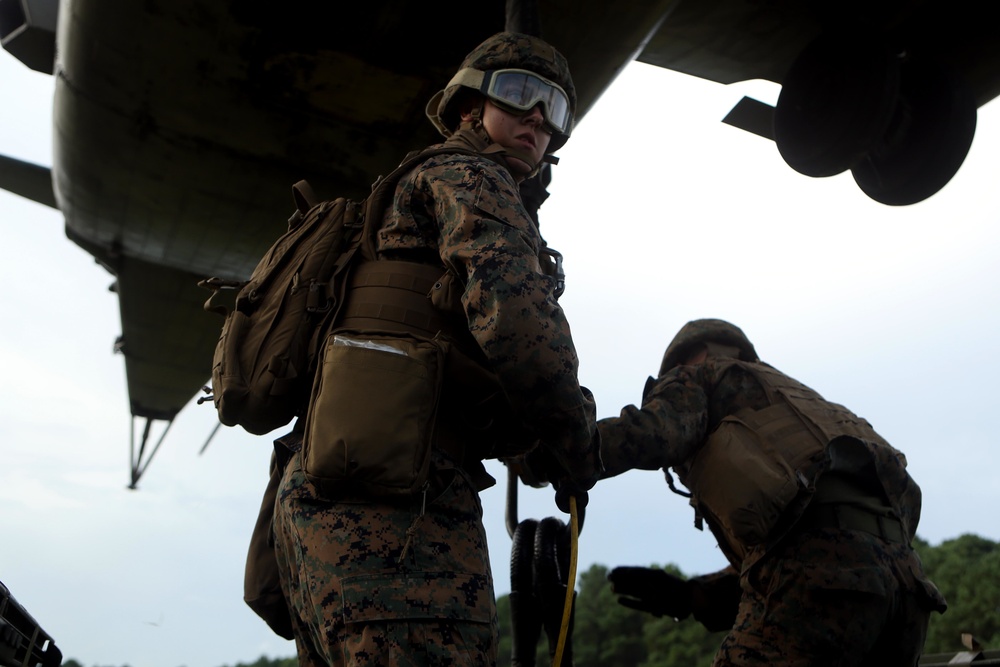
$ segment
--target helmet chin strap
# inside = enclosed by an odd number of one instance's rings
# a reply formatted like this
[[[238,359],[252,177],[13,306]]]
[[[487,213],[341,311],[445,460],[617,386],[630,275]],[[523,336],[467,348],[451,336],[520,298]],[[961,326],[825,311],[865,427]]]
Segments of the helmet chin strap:
[[[494,142],[483,125],[480,115],[480,109],[474,109],[471,113],[471,120],[461,122],[460,129],[465,129],[472,132],[489,147],[483,152],[498,157],[506,163],[508,170],[515,174],[507,158],[514,158],[522,162],[530,167],[530,172],[522,176],[518,174],[519,179],[524,180],[536,175],[542,163],[536,163],[531,155],[520,150],[502,146]]]

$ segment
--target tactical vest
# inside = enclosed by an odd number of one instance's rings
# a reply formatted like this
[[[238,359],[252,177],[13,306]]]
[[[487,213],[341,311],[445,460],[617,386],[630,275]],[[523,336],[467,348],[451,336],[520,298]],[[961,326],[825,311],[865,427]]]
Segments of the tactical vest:
[[[746,567],[751,550],[759,557],[795,524],[815,492],[817,479],[832,466],[830,451],[832,443],[852,444],[862,451],[867,470],[855,461],[848,474],[860,477],[866,475],[880,486],[876,493],[884,497],[902,520],[909,512],[901,508],[913,499],[907,495],[916,489],[919,515],[919,491],[902,469],[906,459],[873,430],[869,423],[842,406],[825,400],[816,392],[766,364],[715,359],[715,379],[723,378],[734,366],[754,377],[764,390],[770,406],[760,410],[744,409],[723,418],[693,457],[675,469],[691,493],[691,503],[699,517],[705,518],[730,561],[737,567]],[[882,470],[891,468],[895,476],[908,482],[883,485]]]
[[[461,299],[465,287],[462,279],[438,264],[426,264],[385,257],[358,265],[348,283],[338,330],[401,333],[427,337],[444,336],[451,343],[445,363],[445,379],[435,432],[436,444],[460,460],[469,461],[516,456],[524,453],[534,446],[537,436],[526,429],[508,400],[502,386],[468,327],[468,321]],[[503,146],[486,141],[487,137],[467,128],[456,132],[445,144],[456,148],[458,152],[474,152],[508,170]],[[563,280],[561,262],[552,260],[559,255],[543,245],[539,255],[539,268],[559,281]],[[367,256],[379,256],[372,243]]]

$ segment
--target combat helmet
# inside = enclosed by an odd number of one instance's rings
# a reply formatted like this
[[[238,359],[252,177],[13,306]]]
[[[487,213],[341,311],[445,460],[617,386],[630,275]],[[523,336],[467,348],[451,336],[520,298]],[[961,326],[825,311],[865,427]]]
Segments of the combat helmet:
[[[743,361],[757,361],[758,357],[752,344],[740,328],[728,322],[718,319],[700,319],[689,322],[683,326],[667,347],[661,365],[659,374],[661,376],[676,366],[688,356],[694,346],[704,343],[714,343],[736,347],[739,351],[739,359]]]
[[[515,110],[526,111],[541,102],[547,128],[552,132],[548,152],[555,151],[566,143],[571,132],[577,103],[576,93],[567,61],[561,53],[540,38],[519,33],[501,32],[487,39],[466,56],[458,71],[445,88],[434,95],[427,105],[425,113],[441,134],[447,139],[458,124],[458,100],[463,89],[475,91]],[[503,73],[512,79],[520,69],[522,82],[525,75],[535,74],[531,86],[517,87],[527,95],[522,100],[512,100],[499,97],[505,87],[497,75]]]

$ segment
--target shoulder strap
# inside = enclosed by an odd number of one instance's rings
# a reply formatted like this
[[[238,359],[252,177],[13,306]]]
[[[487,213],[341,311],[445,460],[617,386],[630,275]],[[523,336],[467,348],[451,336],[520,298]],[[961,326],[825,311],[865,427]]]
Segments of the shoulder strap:
[[[420,163],[429,158],[437,155],[448,154],[481,155],[474,151],[452,146],[438,146],[420,151],[414,152],[406,156],[400,165],[386,176],[377,180],[373,187],[373,193],[366,199],[364,214],[363,255],[366,260],[374,260],[376,256],[374,237],[383,214],[387,208],[394,194],[395,187],[400,178]]]

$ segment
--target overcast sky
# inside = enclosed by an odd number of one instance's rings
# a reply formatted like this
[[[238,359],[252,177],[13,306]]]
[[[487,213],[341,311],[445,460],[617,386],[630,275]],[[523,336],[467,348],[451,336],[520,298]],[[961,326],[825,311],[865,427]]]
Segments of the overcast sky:
[[[882,435],[908,455],[911,473],[924,490],[924,514],[917,534],[935,544],[969,532],[1000,541],[1000,486],[996,482],[995,379],[1000,376],[1000,199],[1000,109],[995,102],[980,109],[977,138],[959,174],[938,194],[918,205],[893,209],[868,200],[848,174],[817,181],[786,168],[773,144],[718,122],[747,90],[773,103],[777,87],[758,84],[726,87],[637,64],[628,68],[576,130],[554,172],[551,198],[540,211],[544,236],[566,258],[567,290],[563,300],[581,358],[580,381],[594,391],[602,418],[639,399],[646,376],[656,371],[666,343],[687,320],[722,317],[744,328],[762,358],[868,419]],[[69,656],[88,666],[212,667],[295,653],[293,645],[275,636],[242,602],[243,560],[266,477],[270,440],[225,428],[202,456],[197,455],[216,420],[211,406],[190,406],[182,412],[137,491],[127,491],[130,429],[123,360],[111,353],[120,325],[111,276],[65,237],[60,213],[0,191],[0,232],[8,250],[0,269],[2,396],[0,405],[0,578]],[[687,502],[669,492],[659,472],[631,472],[595,487],[580,542],[580,571],[592,565],[675,563],[688,575],[712,571],[725,564],[710,535],[694,531]],[[0,153],[50,165],[52,81],[0,52]],[[492,462],[499,484],[482,495],[498,595],[509,591],[510,540],[504,527],[505,469]],[[549,492],[521,488],[521,518],[558,515]]]

